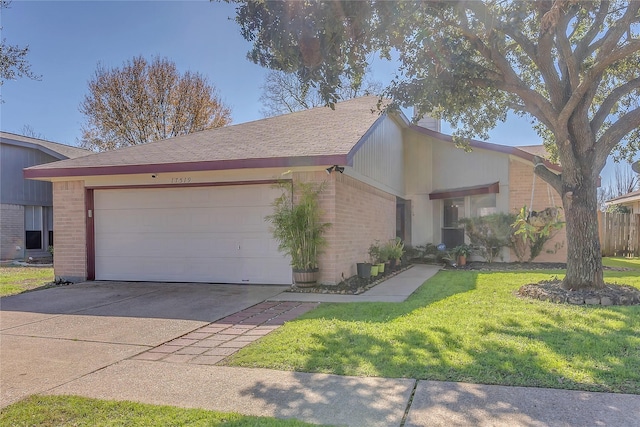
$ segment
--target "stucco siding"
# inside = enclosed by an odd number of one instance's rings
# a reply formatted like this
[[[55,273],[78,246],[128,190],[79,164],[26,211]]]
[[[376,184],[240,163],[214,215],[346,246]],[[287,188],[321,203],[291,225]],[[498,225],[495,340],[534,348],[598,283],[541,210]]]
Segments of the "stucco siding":
[[[420,245],[430,242],[434,242],[434,217],[433,204],[429,199],[429,194],[433,188],[433,141],[425,136],[406,129],[404,133],[405,141],[404,161],[405,165],[405,193],[403,198],[411,201],[411,245]]]
[[[404,192],[404,175],[402,130],[400,126],[386,115],[379,121],[365,137],[366,138],[353,157],[353,168],[355,172],[373,181],[372,185],[377,183],[379,188],[387,190],[399,195]]]
[[[509,155],[476,148],[471,152],[467,152],[448,143],[436,142],[433,146],[433,190],[439,190],[452,189],[496,182],[500,182],[500,192],[503,193],[503,188],[508,186],[509,178]],[[507,203],[504,203],[503,208],[507,208]]]
[[[65,181],[63,182],[55,182],[53,186],[55,243],[54,272],[56,279],[68,280],[74,282],[86,280],[87,276],[86,211],[84,181]]]

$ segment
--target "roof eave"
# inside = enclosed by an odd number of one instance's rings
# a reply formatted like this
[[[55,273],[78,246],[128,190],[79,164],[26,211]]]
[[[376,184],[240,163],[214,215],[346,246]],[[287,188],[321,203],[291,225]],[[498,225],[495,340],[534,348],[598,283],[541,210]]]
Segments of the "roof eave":
[[[72,177],[89,176],[121,175],[153,173],[188,172],[242,169],[252,169],[286,167],[296,167],[330,165],[347,165],[347,155],[341,154],[332,155],[289,157],[245,159],[223,160],[180,163],[172,163],[104,166],[64,168],[26,168],[23,172],[25,179],[38,179]]]
[[[3,144],[16,146],[19,147],[27,148],[39,151],[46,154],[59,160],[64,160],[69,159],[69,157],[41,145],[24,141],[20,141],[12,139],[7,138],[2,141]]]

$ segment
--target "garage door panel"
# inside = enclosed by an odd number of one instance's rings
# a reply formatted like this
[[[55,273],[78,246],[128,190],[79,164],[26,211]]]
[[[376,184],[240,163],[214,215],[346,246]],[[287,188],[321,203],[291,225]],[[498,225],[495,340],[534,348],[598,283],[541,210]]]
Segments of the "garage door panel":
[[[279,274],[278,276],[273,279],[277,281],[276,283],[280,283],[291,284],[291,268],[289,264],[286,260],[258,258],[251,259],[247,258],[243,264],[243,276],[246,283],[261,283],[262,278],[260,272],[272,270],[275,266]]]
[[[94,190],[95,262],[96,280],[180,281],[216,283],[258,283],[291,284],[291,270],[287,258],[279,253],[264,217],[272,212],[271,202],[282,193],[268,185],[148,189],[124,189]]]

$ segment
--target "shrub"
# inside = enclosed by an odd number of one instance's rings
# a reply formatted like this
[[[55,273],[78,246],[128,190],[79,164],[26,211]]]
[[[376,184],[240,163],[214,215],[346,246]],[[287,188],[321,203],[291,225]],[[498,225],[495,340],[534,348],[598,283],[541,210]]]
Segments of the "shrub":
[[[485,258],[487,262],[491,263],[500,255],[502,248],[511,246],[511,225],[515,220],[515,214],[497,213],[480,217],[463,218],[458,221],[465,225],[465,231],[471,243],[478,251],[481,256]]]
[[[519,237],[523,243],[529,250],[529,262],[533,261],[542,251],[547,242],[553,238],[557,232],[564,226],[564,222],[559,220],[559,207],[549,208],[539,212],[529,211],[526,205],[521,208],[512,225],[513,230],[514,250],[519,259],[524,258],[524,251],[520,254],[515,249]],[[558,250],[561,245],[557,243],[554,249],[547,251],[552,253]],[[520,245],[518,250],[522,250],[522,245]]]

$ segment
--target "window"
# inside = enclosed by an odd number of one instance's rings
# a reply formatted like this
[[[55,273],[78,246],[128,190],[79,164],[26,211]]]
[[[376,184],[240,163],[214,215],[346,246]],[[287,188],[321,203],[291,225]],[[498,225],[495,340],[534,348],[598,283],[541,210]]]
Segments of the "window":
[[[470,217],[480,217],[496,213],[497,212],[496,203],[496,196],[495,192],[490,194],[487,194],[470,196]]]
[[[447,248],[452,248],[461,244],[464,243],[464,228],[459,228],[458,219],[465,217],[465,197],[459,197],[457,198],[449,198],[443,200],[444,213],[442,233],[442,243],[444,243]]]
[[[53,246],[53,207],[47,207],[43,209],[45,209],[47,221],[47,225],[46,229],[48,236],[47,246]]]
[[[465,216],[465,197],[459,197],[461,198],[444,199],[444,224],[443,224],[445,228],[458,228],[458,219]]]
[[[43,225],[42,210],[42,206],[25,206],[25,249],[42,249],[42,229]]]

